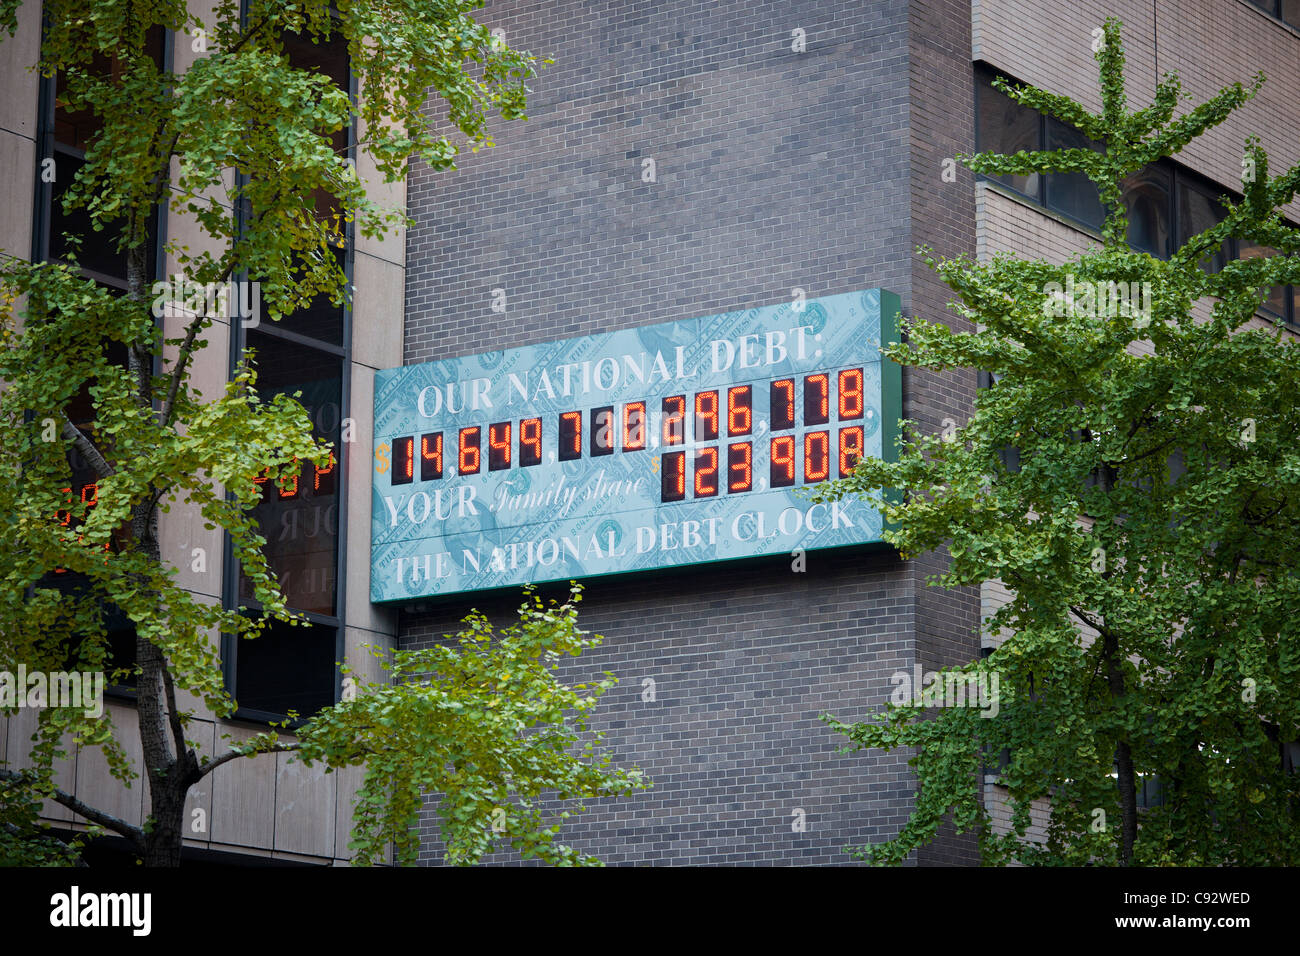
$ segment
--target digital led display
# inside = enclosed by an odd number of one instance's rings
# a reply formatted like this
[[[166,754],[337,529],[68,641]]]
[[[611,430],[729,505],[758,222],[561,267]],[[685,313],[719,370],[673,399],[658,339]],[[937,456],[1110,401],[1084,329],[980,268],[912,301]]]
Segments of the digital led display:
[[[814,505],[801,489],[849,474],[859,456],[892,453],[900,403],[900,369],[879,351],[894,340],[899,298],[881,290],[868,290],[379,371],[375,379],[375,436],[373,452],[371,598],[378,603],[518,585],[879,541],[881,516],[859,500]]]

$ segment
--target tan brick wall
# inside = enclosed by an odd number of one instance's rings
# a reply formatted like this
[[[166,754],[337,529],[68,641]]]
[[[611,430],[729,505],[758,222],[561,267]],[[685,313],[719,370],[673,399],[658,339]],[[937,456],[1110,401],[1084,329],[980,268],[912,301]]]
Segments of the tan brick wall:
[[[1047,4],[1037,0],[972,0],[974,30],[972,56],[1027,82],[1074,98],[1093,110],[1101,107],[1090,33],[1111,14],[1123,20],[1130,110],[1149,104],[1159,72],[1178,71],[1193,106],[1232,82],[1248,83],[1256,72],[1262,69],[1268,80],[1258,96],[1222,124],[1190,145],[1175,159],[1230,189],[1240,188],[1242,146],[1247,135],[1258,133],[1276,172],[1300,161],[1300,34],[1241,0],[1079,0],[1066,4]],[[1288,206],[1289,217],[1300,222],[1300,201]]]

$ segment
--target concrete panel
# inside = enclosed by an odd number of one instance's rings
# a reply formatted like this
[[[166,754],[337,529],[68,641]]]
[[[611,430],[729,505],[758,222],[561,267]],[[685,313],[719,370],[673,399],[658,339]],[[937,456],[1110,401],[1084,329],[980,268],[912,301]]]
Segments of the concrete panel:
[[[32,766],[30,755],[33,735],[36,731],[38,723],[38,710],[24,708],[8,719],[6,758],[10,769],[19,770]],[[69,756],[55,762],[54,782],[56,787],[66,792],[74,792],[76,776],[77,748],[65,739],[65,751]],[[46,800],[40,815],[47,820],[70,821],[75,817],[69,810],[51,800]]]
[[[332,775],[336,783],[336,821],[334,854],[336,858],[345,861],[351,859],[353,855],[348,846],[352,836],[353,818],[356,796],[362,784],[364,773],[362,767],[348,767],[336,772]]]
[[[369,630],[348,626],[345,630],[345,662],[354,669],[352,675],[359,684],[368,683],[389,683],[387,674],[383,669],[380,662],[364,644],[389,650],[394,646],[394,639],[387,635],[378,634]]]
[[[276,784],[276,754],[266,754],[253,758],[242,758],[231,761],[218,768],[210,775],[212,791],[211,837],[213,841],[237,846],[271,849],[274,837],[274,804]],[[257,731],[241,728],[229,728],[233,743],[246,740]],[[226,741],[219,741],[216,745],[218,752],[224,752]]]
[[[0,205],[0,255],[29,261],[31,252],[31,236],[35,183],[35,145],[34,140],[0,129],[0,168],[6,170],[5,202]]]
[[[395,611],[370,604],[369,594],[371,497],[371,477],[370,450],[372,446],[373,371],[368,366],[354,365],[351,378],[351,416],[356,422],[355,441],[348,446],[346,456],[347,515],[348,521],[345,577],[346,622],[349,626],[363,628],[381,636],[395,634]]]
[[[149,803],[148,783],[144,771],[143,748],[139,736],[137,712],[135,706],[113,703],[106,708],[114,723],[116,736],[132,767],[139,775],[128,786],[110,774],[108,764],[101,747],[81,747],[76,770],[76,794],[79,799],[92,806],[134,825],[140,825],[147,814]]]
[[[32,139],[36,136],[39,77],[32,68],[38,63],[39,55],[41,4],[23,3],[17,9],[18,30],[13,37],[0,30],[0,90],[4,90],[4,96],[0,98],[0,129]],[[14,167],[3,167],[10,171]]]
[[[353,361],[377,369],[390,368],[402,364],[405,275],[404,268],[358,251],[355,259],[352,346]]]
[[[405,212],[406,194],[405,178],[394,183],[386,183],[377,169],[373,160],[364,150],[358,150],[357,165],[359,177],[366,186],[368,198],[384,206]],[[359,255],[363,253],[400,266],[405,266],[405,251],[406,229],[404,224],[400,224],[385,236],[373,239],[357,234],[355,247]],[[364,121],[358,120],[358,142],[365,142],[367,138],[367,127]]]
[[[207,843],[211,835],[212,821],[212,773],[191,787],[187,795],[183,831],[188,843]],[[194,721],[187,728],[187,738],[198,744],[197,751],[201,760],[214,754],[215,726],[212,721]]]
[[[326,774],[324,766],[318,764],[309,768],[292,754],[278,754],[277,759],[276,820],[274,850],[283,852],[328,857],[333,856],[336,824],[335,814],[336,778],[334,774]]]
[[[172,504],[169,512],[160,516],[160,546],[163,560],[177,569],[176,583],[189,590],[219,601],[222,587],[222,534],[219,528],[207,529],[201,512],[185,498]],[[191,362],[191,384],[206,403],[218,398],[225,389],[229,331],[224,323],[215,323],[204,332],[205,346],[194,353]],[[167,338],[183,338],[188,319],[180,315],[166,315],[163,320]],[[172,368],[177,356],[175,347],[167,347],[165,359],[167,369]]]

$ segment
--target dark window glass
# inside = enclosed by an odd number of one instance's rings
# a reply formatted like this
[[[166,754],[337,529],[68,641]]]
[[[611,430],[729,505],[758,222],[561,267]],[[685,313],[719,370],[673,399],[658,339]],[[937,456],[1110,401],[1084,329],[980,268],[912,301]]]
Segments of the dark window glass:
[[[280,714],[293,710],[305,718],[334,703],[336,646],[336,628],[317,625],[293,625],[273,620],[258,637],[250,640],[239,639],[236,651],[236,699],[240,709]]]
[[[323,74],[333,80],[336,86],[346,91],[349,87],[349,58],[346,40],[341,33],[335,33],[323,40],[302,34],[288,33],[281,35],[285,54],[293,67],[303,69],[310,69]]]
[[[1300,0],[1282,0],[1281,7],[1281,18],[1290,25],[1300,28]]]
[[[79,170],[85,165],[83,159],[59,149],[55,154],[55,181],[52,187],[52,206],[50,212],[49,258],[67,261],[74,253],[79,267],[96,274],[96,278],[115,280],[126,286],[126,254],[116,249],[120,233],[120,225],[97,232],[93,230],[88,210],[83,205],[64,212],[63,197],[73,182]],[[69,241],[68,236],[79,238],[80,242]]]
[[[269,324],[276,328],[280,328],[334,345],[343,345],[344,311],[343,307],[334,305],[327,296],[319,295],[308,306]],[[345,250],[341,249],[332,250],[339,264],[339,268],[343,268],[345,259]]]
[[[280,486],[269,480],[263,484],[263,501],[254,509],[262,533],[268,541],[263,551],[277,576],[289,607],[331,616],[336,612],[336,584],[339,484],[337,480],[338,460],[322,470],[305,461],[295,482]],[[333,443],[337,457],[341,422],[341,358],[250,329],[247,344],[256,351],[257,391],[264,401],[276,394],[302,391],[299,399],[313,422],[315,436]],[[251,582],[241,574],[239,599],[244,603],[253,599]]]
[[[1278,285],[1271,288],[1262,306],[1264,310],[1278,316],[1286,316],[1287,292],[1287,287]],[[1238,256],[1242,259],[1261,257],[1271,257],[1277,254],[1276,250],[1243,240],[1238,240]]]
[[[1215,195],[1180,178],[1177,189],[1177,211],[1178,231],[1175,244],[1180,248],[1192,237],[1220,222],[1226,214]],[[1215,273],[1221,270],[1226,262],[1225,249],[1221,248],[1201,261],[1200,267],[1207,272]]]
[[[346,92],[349,88],[349,61],[346,41],[339,34],[319,43],[313,43],[309,37],[287,33],[282,38],[287,58],[294,68],[313,70],[331,78],[338,87]],[[318,296],[306,307],[277,321],[275,326],[336,345],[343,345],[343,307],[334,305],[326,296]],[[318,216],[323,219],[334,215],[338,210],[334,197],[322,190],[317,190],[315,199]],[[334,150],[345,157],[351,131],[346,127],[335,132],[331,137]],[[345,265],[345,249],[334,248],[329,251],[335,256],[341,270]]]
[[[1171,173],[1167,167],[1153,166],[1130,175],[1123,183],[1123,197],[1128,220],[1128,243],[1137,249],[1164,259],[1169,255],[1171,203]]]
[[[96,596],[110,649],[108,671],[132,667],[136,661],[134,624],[117,606]],[[90,464],[75,447],[69,447],[67,455],[69,470],[67,477],[67,497],[93,505],[97,498],[98,475]],[[92,379],[83,384],[66,408],[68,418],[102,448],[105,437],[96,435],[94,427],[94,410],[90,392],[96,382]],[[81,573],[54,569],[37,583],[39,587],[49,587],[70,595],[89,595],[93,593],[89,579]],[[127,365],[126,347],[119,343],[106,341],[102,345],[105,356],[112,362],[122,367]],[[124,526],[109,544],[109,550],[116,551],[122,547],[128,529]],[[135,675],[116,680],[117,685],[134,686]],[[64,518],[71,519],[65,512]]]
[[[1022,106],[992,86],[988,77],[981,77],[977,84],[979,141],[977,150],[1010,154],[1022,150],[1031,151],[1040,149],[1040,118],[1037,112]],[[1038,173],[1026,175],[1007,175],[990,178],[1033,198],[1039,198],[1040,186]]]
[[[1052,173],[1047,176],[1046,191],[1046,206],[1096,229],[1102,226],[1105,216],[1096,185],[1082,173]],[[1080,133],[1049,117],[1047,121],[1047,149],[1092,149],[1100,151],[1101,147]]]

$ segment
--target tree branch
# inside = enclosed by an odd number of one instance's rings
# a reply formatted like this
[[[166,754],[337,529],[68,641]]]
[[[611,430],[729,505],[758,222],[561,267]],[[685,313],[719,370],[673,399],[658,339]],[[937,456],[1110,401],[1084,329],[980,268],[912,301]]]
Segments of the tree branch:
[[[178,758],[187,751],[187,747],[183,729],[176,703],[174,683],[169,667],[164,660],[162,670],[163,682],[169,722],[176,748]]]
[[[63,412],[62,416],[64,421],[62,433],[65,438],[70,440],[86,459],[100,478],[107,478],[112,476],[115,472],[100,452],[79,428]]]
[[[127,823],[119,818],[90,806],[74,796],[56,788],[48,795],[51,799],[91,822],[112,830],[126,838],[138,851],[143,852],[144,842],[144,833],[142,829]],[[0,769],[0,780],[22,782],[27,779],[24,774],[6,769]]]
[[[70,854],[74,852],[68,844],[49,833],[37,832],[26,833],[12,823],[4,823],[4,830],[17,839],[22,840],[39,840],[53,843],[63,851]],[[74,866],[81,868],[88,868],[88,865],[80,856],[76,856]]]
[[[242,757],[253,757],[263,754],[271,753],[292,752],[301,750],[302,746],[301,742],[290,742],[286,743],[278,743],[270,747],[247,751],[233,749],[209,761],[198,768],[198,774],[200,779],[223,764]]]

